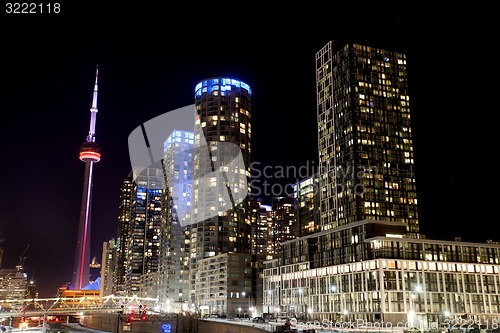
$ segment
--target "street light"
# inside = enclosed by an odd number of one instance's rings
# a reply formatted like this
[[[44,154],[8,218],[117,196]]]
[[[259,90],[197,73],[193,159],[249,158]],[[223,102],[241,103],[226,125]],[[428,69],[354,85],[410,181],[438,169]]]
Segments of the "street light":
[[[407,318],[408,322],[410,325],[410,327],[414,327],[415,316],[415,312],[414,310],[410,310],[408,313]]]
[[[310,320],[308,319],[312,319],[313,310],[312,307],[309,307],[307,311],[308,315],[307,319]]]
[[[246,292],[244,291],[241,292],[241,297],[244,298],[245,298],[246,294]],[[245,318],[245,314],[246,312],[245,310],[243,317]]]
[[[267,291],[267,296],[264,301],[267,305],[267,312],[270,313],[273,311],[271,310],[273,305],[272,298],[272,291],[270,290]],[[263,310],[264,312],[264,309]]]
[[[278,306],[276,306],[275,308],[276,314],[277,319],[279,316],[280,311],[280,307]]]
[[[248,298],[249,298],[250,306],[256,307],[254,306],[256,306],[255,299],[255,294],[253,293],[249,293]]]
[[[254,311],[250,309],[253,308],[253,305],[251,301],[251,293],[249,293],[247,302],[248,312],[251,312]],[[241,297],[244,298],[247,296],[247,293],[244,291],[241,292]],[[244,314],[244,318],[247,312],[245,310]],[[271,292],[269,289],[268,294],[271,294]],[[248,315],[250,319],[250,313]]]
[[[423,290],[422,286],[418,285],[416,285],[414,289],[414,291],[410,291],[410,295],[409,300],[410,311],[408,312],[407,319],[411,326],[415,326],[416,317],[416,313],[415,298],[417,298],[417,294],[423,292]]]
[[[303,291],[302,288],[299,288],[298,291],[298,303],[300,307],[299,313],[300,315],[300,317],[302,317],[304,313],[304,309],[303,307],[305,306],[303,301],[302,294]]]

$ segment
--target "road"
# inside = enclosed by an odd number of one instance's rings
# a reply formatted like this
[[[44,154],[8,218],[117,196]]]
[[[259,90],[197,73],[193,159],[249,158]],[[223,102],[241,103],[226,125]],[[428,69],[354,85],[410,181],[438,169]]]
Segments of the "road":
[[[252,321],[248,319],[242,319],[234,318],[230,319],[214,318],[206,318],[203,320],[212,321],[224,322],[228,323],[240,325],[250,326],[259,328],[269,332],[274,332],[278,331],[277,325],[278,326],[283,326],[283,324],[281,323],[275,322],[259,323],[255,323]]]
[[[104,331],[92,329],[81,326],[77,323],[69,323],[67,324],[63,324],[62,327],[67,329],[72,333],[111,333],[108,331]],[[44,331],[40,328],[32,328],[22,329],[15,328],[8,330],[4,333],[40,333]]]

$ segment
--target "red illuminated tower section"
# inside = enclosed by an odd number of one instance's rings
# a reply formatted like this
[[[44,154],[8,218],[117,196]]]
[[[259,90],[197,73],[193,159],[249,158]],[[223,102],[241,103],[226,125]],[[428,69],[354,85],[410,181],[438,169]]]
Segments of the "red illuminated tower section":
[[[79,226],[72,285],[74,289],[81,289],[89,284],[90,258],[91,213],[92,182],[93,164],[99,162],[101,155],[99,146],[95,143],[95,129],[97,109],[98,79],[98,69],[96,69],[96,76],[93,94],[92,106],[90,110],[91,114],[90,129],[86,140],[80,147],[79,159],[85,163],[85,170],[83,191]]]

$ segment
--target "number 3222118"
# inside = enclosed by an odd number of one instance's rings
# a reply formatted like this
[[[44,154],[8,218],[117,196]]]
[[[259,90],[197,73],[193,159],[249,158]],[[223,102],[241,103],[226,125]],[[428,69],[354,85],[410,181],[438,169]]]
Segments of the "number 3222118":
[[[56,14],[61,12],[61,7],[60,3],[5,3],[5,10],[7,14],[41,14],[45,13],[50,14]]]

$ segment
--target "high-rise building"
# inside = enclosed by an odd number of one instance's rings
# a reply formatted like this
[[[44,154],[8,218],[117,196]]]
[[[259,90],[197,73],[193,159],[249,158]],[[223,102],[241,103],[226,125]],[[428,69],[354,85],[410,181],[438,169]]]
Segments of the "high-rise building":
[[[98,70],[96,70],[96,77],[94,86],[92,106],[90,110],[91,114],[90,129],[86,139],[80,148],[79,159],[85,163],[84,181],[78,233],[75,256],[72,284],[74,289],[81,289],[85,287],[89,284],[90,266],[91,210],[92,192],[93,170],[94,164],[100,161],[101,156],[101,152],[99,147],[95,141],[95,131],[97,108],[98,80]]]
[[[27,274],[23,272],[20,269],[21,266],[18,266],[14,269],[0,269],[0,299],[5,300],[15,300],[26,299],[27,289],[28,285]]]
[[[381,325],[407,327],[415,326],[427,331],[435,323],[480,321],[497,322],[500,318],[500,300],[495,287],[500,273],[500,245],[491,242],[471,243],[454,240],[430,240],[419,234],[412,136],[410,121],[406,55],[400,52],[354,43],[343,45],[328,42],[316,55],[318,138],[320,169],[318,177],[320,208],[320,231],[281,243],[282,258],[266,262],[263,285],[264,309],[269,312],[290,315],[302,319],[323,320],[323,325],[353,322],[363,325]]]
[[[108,296],[114,294],[114,279],[116,267],[117,249],[116,243],[114,239],[112,239],[107,242],[103,242],[102,253],[102,263],[100,269],[100,297]]]
[[[192,208],[191,204],[192,186],[192,172],[194,137],[194,133],[188,131],[174,130],[164,143],[164,157],[162,161],[162,166],[165,183],[166,192],[168,192],[168,201],[173,210],[170,213],[172,214],[171,218],[177,222],[181,227],[187,226],[191,221],[191,212]]]
[[[270,253],[281,253],[280,243],[296,238],[298,234],[298,227],[296,221],[294,202],[293,197],[287,196],[282,197],[272,197],[272,208],[271,212],[272,222],[270,230],[270,237],[269,241],[271,248]]]
[[[161,249],[161,256],[159,274],[158,299],[159,305],[164,311],[177,313],[189,309],[189,231],[186,225],[190,224],[192,184],[192,168],[194,137],[194,132],[174,130],[164,143],[164,156],[162,163],[165,187],[164,196],[164,206]]]
[[[132,193],[131,212],[131,221],[128,228],[125,247],[126,251],[125,281],[126,291],[129,295],[136,294],[140,291],[140,281],[141,275],[157,272],[159,267],[163,201],[163,194],[164,184],[162,170],[151,167],[145,169],[134,177]]]
[[[269,246],[271,242],[272,238],[271,231],[272,233],[272,206],[264,204],[260,201],[256,199],[251,199],[251,207],[252,245],[252,254],[256,255],[259,254],[271,254],[273,253]]]
[[[253,317],[262,313],[262,287],[264,262],[279,257],[280,253],[275,251],[280,249],[276,246],[274,234],[276,230],[274,226],[272,206],[263,203],[262,199],[252,198],[251,201],[252,248],[252,290],[250,294],[246,295],[250,300],[247,306],[242,309],[248,308]]]
[[[118,211],[118,235],[115,243],[116,261],[113,276],[113,294],[126,296],[137,295],[141,292],[141,281],[145,280],[157,282],[161,256],[161,242],[163,223],[163,212],[164,206],[163,202],[164,184],[162,170],[155,167],[150,167],[140,171],[132,170],[123,181],[120,191],[120,205]],[[146,293],[151,297],[151,289],[147,291],[142,290],[142,294]]]
[[[297,227],[298,231],[297,237],[305,236],[320,231],[318,208],[319,203],[318,186],[318,176],[311,176],[293,185],[293,193]]]
[[[113,292],[117,295],[130,295],[139,294],[141,274],[152,274],[158,272],[160,259],[162,224],[163,196],[164,186],[162,170],[154,167],[149,167],[134,175],[135,170],[131,171],[127,177],[123,180],[120,192],[120,199],[118,217],[118,233],[116,243],[116,267],[113,276]]]
[[[195,88],[195,101],[196,113],[194,137],[193,172],[193,188],[192,195],[193,207],[190,226],[191,247],[190,254],[190,286],[192,301],[199,307],[205,306],[195,300],[196,283],[201,283],[197,278],[198,261],[228,253],[246,254],[251,255],[250,192],[251,135],[251,90],[249,85],[242,81],[229,78],[218,77],[200,81]],[[214,307],[226,311],[227,307],[233,306],[235,298],[240,297],[244,287],[242,284],[239,291],[231,290],[224,294],[225,299],[219,298],[220,304]],[[232,163],[240,157],[243,163]],[[228,314],[235,312],[227,308]]]
[[[118,212],[118,225],[116,245],[116,267],[113,276],[113,293],[117,295],[126,295],[126,267],[128,266],[127,257],[127,239],[132,219],[133,185],[132,172],[130,172],[128,176],[124,178],[121,185]]]
[[[406,55],[402,53],[358,44],[350,44],[340,48],[333,42],[328,42],[316,55],[318,138],[320,179],[319,184],[319,194],[321,209],[320,223],[324,231],[329,229],[366,219],[394,221],[406,224],[409,233],[415,234],[419,232],[412,135],[411,126]]]

